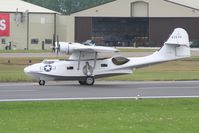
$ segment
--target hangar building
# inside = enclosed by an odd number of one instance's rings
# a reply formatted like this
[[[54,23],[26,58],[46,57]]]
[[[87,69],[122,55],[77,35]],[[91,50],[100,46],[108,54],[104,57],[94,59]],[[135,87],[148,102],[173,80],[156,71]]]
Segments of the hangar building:
[[[95,7],[71,14],[71,15],[66,17],[66,21],[67,25],[66,30],[66,40],[69,41],[83,42],[84,41],[90,39],[94,40],[98,45],[131,46],[135,45],[144,46],[161,46],[168,37],[168,35],[172,32],[174,28],[179,27],[185,28],[189,32],[191,40],[199,40],[199,4],[198,0],[114,0],[114,1]]]
[[[66,30],[62,30],[60,29],[65,29],[66,26],[65,17],[58,13],[54,11],[41,7],[32,4],[19,0],[0,0],[0,49],[4,49],[6,48],[8,44],[12,46],[12,49],[48,49],[52,47],[53,39],[53,35],[58,35],[59,33],[59,39],[65,41],[66,35]]]

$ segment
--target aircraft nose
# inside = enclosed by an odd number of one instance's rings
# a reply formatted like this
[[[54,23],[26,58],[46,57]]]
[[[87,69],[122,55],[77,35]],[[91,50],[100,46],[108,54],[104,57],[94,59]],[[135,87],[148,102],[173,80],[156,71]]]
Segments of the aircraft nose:
[[[27,75],[30,71],[30,67],[25,67],[24,70],[24,71]]]

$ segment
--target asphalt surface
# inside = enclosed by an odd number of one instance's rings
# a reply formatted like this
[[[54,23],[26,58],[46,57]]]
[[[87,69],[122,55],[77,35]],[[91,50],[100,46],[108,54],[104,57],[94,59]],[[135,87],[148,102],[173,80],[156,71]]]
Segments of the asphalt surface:
[[[81,86],[76,82],[48,82],[46,86],[40,86],[36,83],[0,83],[0,101],[37,101],[60,100],[74,100],[95,99],[127,99],[150,98],[181,98],[185,97],[186,98],[199,97],[199,81],[169,81],[147,82],[134,82],[112,81],[97,81],[94,86]]]

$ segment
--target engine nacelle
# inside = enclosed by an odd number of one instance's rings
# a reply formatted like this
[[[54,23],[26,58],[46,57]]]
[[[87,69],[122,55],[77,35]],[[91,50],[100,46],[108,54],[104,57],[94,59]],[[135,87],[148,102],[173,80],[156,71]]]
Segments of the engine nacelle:
[[[73,53],[75,45],[73,43],[63,42],[59,42],[60,48],[60,52],[65,53],[63,54],[71,55]]]

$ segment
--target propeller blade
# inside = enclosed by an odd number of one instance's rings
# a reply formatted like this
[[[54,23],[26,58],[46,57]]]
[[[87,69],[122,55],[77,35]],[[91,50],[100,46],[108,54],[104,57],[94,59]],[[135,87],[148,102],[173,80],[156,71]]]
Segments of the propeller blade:
[[[59,54],[60,50],[59,37],[57,34],[57,44],[56,48],[57,56]]]
[[[56,47],[56,38],[54,33],[53,36],[53,41],[52,52],[55,53]]]

